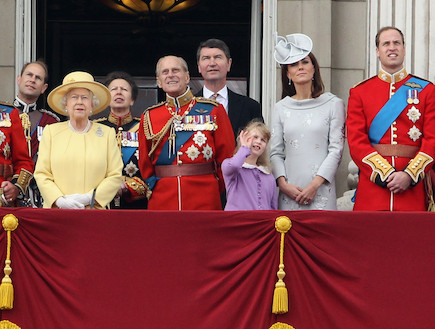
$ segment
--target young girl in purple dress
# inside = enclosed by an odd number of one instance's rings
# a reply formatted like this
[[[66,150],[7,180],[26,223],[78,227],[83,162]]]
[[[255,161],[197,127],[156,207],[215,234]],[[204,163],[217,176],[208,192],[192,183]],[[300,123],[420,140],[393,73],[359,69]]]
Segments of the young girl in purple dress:
[[[222,171],[225,183],[227,194],[227,202],[224,210],[264,210],[277,209],[277,189],[275,179],[271,172],[271,167],[267,150],[268,143],[270,139],[270,132],[264,123],[256,121],[251,121],[239,135],[237,139],[237,143],[236,152],[234,156],[223,161],[222,166]]]

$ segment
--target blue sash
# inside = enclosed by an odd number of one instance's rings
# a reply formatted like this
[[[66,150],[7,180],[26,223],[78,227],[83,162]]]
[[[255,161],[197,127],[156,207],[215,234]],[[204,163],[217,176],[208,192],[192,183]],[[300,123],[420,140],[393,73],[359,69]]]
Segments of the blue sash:
[[[175,148],[175,152],[171,152],[169,155],[169,138],[165,143],[159,156],[156,162],[156,165],[170,165],[173,163],[178,151],[185,142],[190,139],[190,138],[196,131],[176,131],[176,136],[175,141],[176,143]],[[201,103],[197,102],[189,112],[187,115],[209,115],[215,106],[214,104],[206,103]]]
[[[127,163],[133,155],[138,148],[138,147],[127,146],[123,146],[122,149],[122,157],[124,165],[128,164]],[[140,123],[138,122],[128,131],[131,132],[135,132],[139,129],[137,129]]]
[[[380,140],[391,125],[397,118],[404,109],[408,106],[407,99],[407,93],[409,89],[415,89],[419,92],[425,88],[430,82],[414,77],[413,77],[398,89],[395,93],[387,102],[378,113],[373,120],[369,129],[368,135],[371,143],[374,144],[378,144]],[[408,84],[414,85],[414,87],[409,86]]]

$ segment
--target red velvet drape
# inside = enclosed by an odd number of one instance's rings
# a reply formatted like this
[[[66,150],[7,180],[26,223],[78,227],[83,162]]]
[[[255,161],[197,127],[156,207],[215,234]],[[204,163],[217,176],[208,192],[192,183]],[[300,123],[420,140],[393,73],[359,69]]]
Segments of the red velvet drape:
[[[11,209],[2,208],[0,217],[12,212],[19,220],[19,227],[12,234],[12,278],[15,290],[14,310],[2,311],[2,319],[11,321],[24,329],[100,329],[138,328],[223,329],[266,329],[278,321],[292,325],[296,329],[365,329],[435,328],[435,265],[433,261],[435,254],[435,216],[429,213],[339,212],[290,212],[274,211],[252,212],[185,212],[139,211]],[[293,227],[286,236],[284,264],[286,275],[284,280],[289,292],[290,312],[276,317],[271,312],[272,297],[279,261],[279,236],[274,227],[275,218],[286,214],[292,221]],[[5,263],[6,235],[3,231],[0,236],[1,269]]]

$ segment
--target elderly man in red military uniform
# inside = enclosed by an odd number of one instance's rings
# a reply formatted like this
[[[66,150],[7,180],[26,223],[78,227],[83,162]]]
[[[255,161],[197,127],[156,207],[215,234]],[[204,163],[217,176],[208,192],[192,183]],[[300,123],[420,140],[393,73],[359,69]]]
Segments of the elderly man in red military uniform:
[[[433,165],[435,154],[435,86],[430,82],[407,73],[403,66],[405,51],[403,32],[394,27],[383,27],[376,36],[376,52],[381,64],[381,69],[378,75],[363,82],[351,89],[348,105],[347,130],[348,140],[351,156],[360,169],[359,181],[356,194],[354,210],[421,211],[426,209],[425,198],[424,177]]]
[[[16,206],[18,200],[23,198],[26,192],[33,173],[34,164],[28,153],[28,149],[25,138],[18,111],[13,106],[4,103],[0,103],[0,206]]]
[[[224,108],[215,101],[198,97],[194,97],[188,85],[190,78],[186,62],[180,57],[166,56],[157,61],[156,72],[158,86],[166,92],[166,101],[149,108],[142,115],[139,131],[139,165],[142,175],[152,192],[148,205],[148,209],[180,210],[211,209],[221,209],[220,193],[225,189],[220,167],[223,160],[231,156],[234,150],[234,137],[231,124]]]

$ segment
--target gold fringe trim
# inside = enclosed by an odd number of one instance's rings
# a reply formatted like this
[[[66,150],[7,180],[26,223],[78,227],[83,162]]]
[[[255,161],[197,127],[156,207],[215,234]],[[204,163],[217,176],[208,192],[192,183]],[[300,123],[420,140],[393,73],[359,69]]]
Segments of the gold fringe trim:
[[[20,329],[22,328],[17,325],[7,320],[3,320],[1,321],[0,322],[0,329]]]
[[[274,295],[273,298],[272,313],[276,314],[280,314],[287,313],[289,308],[288,294],[286,286],[283,280],[286,274],[284,271],[284,263],[283,263],[285,235],[290,229],[292,225],[291,221],[287,216],[281,216],[276,218],[275,225],[276,230],[281,233],[280,252],[280,259],[279,270],[277,273],[278,281],[275,285]]]
[[[10,276],[12,271],[11,264],[10,256],[11,250],[11,232],[15,230],[18,226],[18,219],[12,214],[8,214],[3,217],[2,223],[3,227],[7,234],[7,251],[4,270],[5,275],[2,280],[0,286],[0,310],[9,310],[13,308],[14,290]]]
[[[284,323],[278,322],[274,324],[268,329],[296,329],[292,326]]]
[[[434,196],[433,187],[431,177],[431,175],[429,171],[428,173],[426,173],[424,180],[424,184],[427,196],[427,211],[432,212],[434,212],[435,211],[435,207]],[[432,170],[434,169],[429,169]]]

